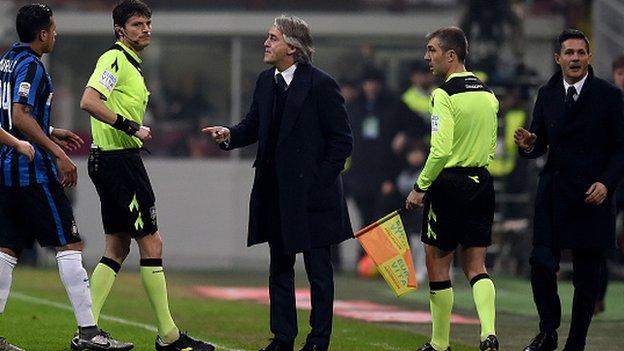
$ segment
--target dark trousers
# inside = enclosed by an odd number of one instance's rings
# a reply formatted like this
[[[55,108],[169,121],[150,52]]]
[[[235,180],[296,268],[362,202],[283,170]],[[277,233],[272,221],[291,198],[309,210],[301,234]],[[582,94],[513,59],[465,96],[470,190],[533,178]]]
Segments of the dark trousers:
[[[289,233],[282,233],[281,226],[280,210],[276,178],[270,176],[273,170],[269,169],[267,173],[269,176],[263,178],[263,200],[266,224],[268,225],[270,253],[269,287],[270,303],[270,328],[276,339],[287,342],[294,341],[298,332],[295,293],[295,276],[294,267],[296,255],[284,253],[283,237]],[[306,340],[321,346],[328,346],[332,329],[333,304],[334,296],[333,270],[331,260],[330,246],[309,249],[303,253],[305,268],[311,291],[311,302],[312,308],[309,321],[312,329]]]
[[[278,340],[287,341],[293,341],[298,333],[295,294],[294,266],[295,262],[295,254],[285,254],[280,246],[270,243],[270,270],[269,283],[270,305],[270,324],[272,332]],[[308,342],[314,343],[324,346],[329,344],[332,326],[334,290],[332,265],[330,259],[330,246],[312,249],[303,253],[305,269],[311,290],[311,302],[312,308],[309,322],[312,329],[307,338]]]
[[[574,294],[569,335],[564,350],[571,351],[584,350],[587,333],[593,314],[596,298],[598,294],[598,280],[603,273],[604,249],[573,249],[572,253]],[[531,282],[534,299],[540,319],[540,332],[554,333],[561,323],[561,305],[557,290],[557,275],[562,250],[541,246],[534,246],[531,255]]]

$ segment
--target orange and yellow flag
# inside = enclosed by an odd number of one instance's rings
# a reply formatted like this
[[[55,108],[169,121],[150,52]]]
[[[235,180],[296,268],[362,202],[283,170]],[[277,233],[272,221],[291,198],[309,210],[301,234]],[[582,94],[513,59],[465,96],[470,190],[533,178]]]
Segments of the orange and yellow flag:
[[[357,232],[355,235],[367,254],[371,257],[380,273],[393,290],[397,296],[401,296],[417,288],[416,274],[407,237],[399,211],[394,211],[381,219]]]

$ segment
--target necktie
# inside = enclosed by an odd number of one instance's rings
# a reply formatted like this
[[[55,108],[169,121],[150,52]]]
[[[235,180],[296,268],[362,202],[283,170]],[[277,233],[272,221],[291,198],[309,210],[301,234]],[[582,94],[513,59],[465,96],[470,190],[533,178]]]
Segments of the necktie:
[[[278,73],[275,77],[277,85],[281,92],[285,92],[288,87],[288,86],[282,74]]]
[[[567,91],[565,99],[566,106],[568,107],[572,107],[575,101],[574,98],[575,95],[577,95],[577,92],[574,86],[570,86]]]

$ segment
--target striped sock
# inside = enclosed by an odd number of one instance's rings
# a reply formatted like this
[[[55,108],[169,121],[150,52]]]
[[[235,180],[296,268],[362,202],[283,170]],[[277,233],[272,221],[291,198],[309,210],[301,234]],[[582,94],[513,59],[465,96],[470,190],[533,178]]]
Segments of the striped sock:
[[[451,313],[454,301],[454,295],[451,282],[449,279],[448,281],[436,282],[430,282],[430,306],[432,321],[432,334],[431,345],[437,350],[444,351],[450,346],[450,323]]]
[[[179,330],[175,324],[170,313],[164,271],[162,265],[162,259],[141,259],[140,262],[141,267],[140,271],[142,283],[150,301],[153,310],[156,316],[158,327],[158,334],[165,343],[170,343],[176,341],[179,337]]]
[[[493,283],[488,274],[484,273],[476,276],[470,282],[473,292],[473,297],[481,325],[481,341],[485,340],[490,335],[495,335],[495,288]]]
[[[90,288],[92,300],[92,311],[97,324],[102,308],[111,290],[121,266],[118,262],[106,257],[102,257],[99,263],[94,270],[91,276],[90,283]]]

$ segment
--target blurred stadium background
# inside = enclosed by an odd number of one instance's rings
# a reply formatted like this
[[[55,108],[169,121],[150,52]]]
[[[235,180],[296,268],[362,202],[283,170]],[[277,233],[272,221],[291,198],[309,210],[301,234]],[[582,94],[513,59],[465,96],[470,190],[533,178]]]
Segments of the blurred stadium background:
[[[414,126],[428,124],[426,107],[418,104],[419,95],[409,97],[410,88],[417,87],[421,95],[437,83],[422,77],[425,34],[442,26],[460,25],[470,36],[469,70],[477,71],[493,87],[501,102],[498,156],[491,170],[496,177],[497,199],[494,241],[487,264],[496,275],[523,278],[527,277],[531,232],[532,197],[541,161],[517,160],[509,131],[528,124],[536,90],[557,68],[552,60],[553,40],[563,28],[576,27],[588,33],[592,44],[593,64],[599,76],[611,80],[611,62],[624,51],[624,0],[195,0],[145,0],[153,8],[153,41],[145,52],[143,66],[151,96],[145,123],[151,127],[155,138],[145,146],[152,152],[144,158],[156,192],[160,229],[165,241],[165,262],[169,270],[265,272],[268,266],[267,247],[246,248],[247,205],[252,179],[253,148],[228,153],[222,152],[198,132],[201,126],[237,123],[248,109],[257,74],[266,67],[262,62],[262,43],[274,17],[284,13],[300,16],[309,23],[316,43],[315,64],[340,80],[352,119],[364,118],[361,106],[373,95],[383,107],[376,112],[393,133],[366,153],[372,167],[381,168],[385,182],[369,187],[368,208],[364,210],[353,180],[367,170],[354,168],[345,174],[354,229],[360,228],[370,219],[402,205],[401,176],[414,170],[408,155],[427,140],[427,131]],[[58,27],[57,43],[54,52],[45,58],[55,85],[52,125],[77,131],[86,141],[85,147],[71,155],[79,167],[79,185],[71,191],[80,232],[86,243],[85,262],[92,267],[102,255],[103,241],[98,198],[86,173],[86,157],[90,142],[88,117],[77,105],[97,57],[114,42],[111,13],[115,0],[40,0],[53,7]],[[14,17],[18,7],[31,1],[0,0],[0,47],[4,50],[16,40]],[[335,264],[351,280],[359,258],[358,245],[353,239],[337,249],[341,259]],[[27,254],[22,261],[37,266],[55,265],[51,255],[40,249]],[[623,259],[615,250],[610,254],[609,267],[613,279],[624,278]],[[606,331],[622,326],[622,316],[611,316],[617,323],[607,325]],[[125,265],[138,266],[136,248]],[[533,312],[526,280],[527,307]],[[623,291],[620,283],[609,294]],[[529,325],[526,340],[536,326]],[[603,350],[615,349],[606,341]],[[509,327],[518,322],[508,318]],[[567,269],[564,262],[562,279]]]
[[[501,143],[494,172],[498,180],[497,245],[492,249],[494,263],[516,264],[521,272],[525,267],[526,246],[516,251],[515,245],[527,244],[531,200],[538,164],[516,159],[504,130],[528,123],[536,87],[544,82],[556,68],[552,59],[553,39],[565,27],[578,27],[591,35],[594,64],[600,77],[611,78],[611,62],[624,49],[624,0],[541,0],[523,1],[501,0],[343,0],[339,1],[221,0],[147,1],[154,11],[152,43],[145,53],[143,65],[151,95],[146,124],[152,127],[156,137],[146,147],[152,152],[147,158],[148,169],[157,190],[160,225],[166,239],[169,266],[202,268],[255,267],[268,256],[262,248],[245,250],[246,210],[252,174],[250,167],[253,148],[230,153],[222,152],[199,133],[200,126],[236,123],[248,109],[256,75],[265,67],[261,59],[264,36],[274,17],[284,12],[301,16],[308,21],[315,37],[316,51],[315,63],[338,79],[345,89],[352,118],[357,119],[359,101],[364,97],[362,80],[380,80],[381,123],[392,125],[393,134],[406,134],[409,138],[426,143],[426,133],[412,127],[429,116],[417,107],[406,108],[402,94],[410,88],[412,71],[421,69],[426,34],[440,26],[459,25],[470,35],[469,69],[482,72],[501,100]],[[74,195],[79,228],[90,247],[100,247],[102,239],[97,198],[86,174],[84,162],[89,145],[89,119],[78,105],[84,86],[99,54],[113,43],[111,9],[115,0],[55,0],[46,2],[55,10],[59,34],[55,52],[45,57],[55,84],[53,124],[79,132],[87,141],[85,147],[72,156],[80,163],[81,179]],[[0,8],[0,45],[6,47],[16,40],[14,17],[16,9],[27,1],[4,1]],[[404,163],[402,158],[408,147],[396,148],[392,141],[381,138],[375,152],[381,156],[371,155],[371,170],[376,164],[374,158],[394,157],[384,176],[391,180]],[[355,243],[348,243],[342,250],[344,269],[350,270],[356,257]],[[355,229],[362,226],[358,209],[355,205],[351,213]],[[95,262],[100,254],[99,250],[87,249],[87,262]],[[434,83],[415,79],[426,91]]]
[[[501,100],[499,153],[493,172],[497,177],[496,243],[492,249],[492,264],[499,271],[512,274],[525,274],[530,232],[531,198],[540,164],[516,159],[507,131],[528,123],[536,88],[545,81],[556,68],[552,59],[553,39],[565,27],[578,27],[590,35],[595,67],[600,76],[611,79],[611,60],[624,51],[624,0],[495,0],[343,0],[339,1],[265,0],[172,0],[146,1],[153,9],[153,40],[145,52],[143,65],[151,95],[146,122],[154,130],[155,138],[146,146],[151,152],[146,162],[158,196],[159,223],[166,241],[166,256],[169,268],[264,268],[267,256],[265,248],[244,249],[248,199],[252,173],[250,163],[255,151],[253,147],[237,152],[223,153],[199,133],[200,126],[235,123],[247,112],[256,76],[265,67],[261,59],[263,39],[274,17],[285,12],[300,16],[307,20],[315,37],[316,53],[315,64],[333,75],[343,85],[352,119],[361,119],[360,102],[370,94],[366,82],[379,80],[380,119],[392,132],[391,138],[381,138],[372,155],[366,150],[372,169],[378,166],[388,170],[383,176],[393,182],[401,168],[409,167],[403,157],[409,150],[409,141],[398,147],[394,135],[406,135],[410,141],[426,143],[427,132],[413,127],[429,117],[416,103],[411,106],[403,95],[415,81],[426,92],[435,82],[414,78],[423,67],[424,36],[437,27],[459,25],[470,35],[469,69],[479,71]],[[80,165],[80,185],[72,192],[80,231],[87,243],[86,260],[92,264],[99,258],[102,241],[99,208],[96,194],[86,174],[85,158],[90,142],[88,117],[77,105],[96,58],[114,41],[110,11],[115,4],[114,0],[46,0],[54,10],[58,26],[58,38],[54,52],[45,57],[55,84],[53,124],[79,132],[88,143],[72,156]],[[0,3],[0,46],[5,48],[16,40],[14,17],[17,8],[29,1],[4,1]],[[353,240],[340,248],[343,270],[353,272],[357,258],[357,245]],[[372,205],[374,216],[380,217],[384,210],[400,206],[401,202],[378,200],[383,189],[376,186],[368,192],[377,198]],[[351,200],[353,228],[360,228],[365,223],[355,202]],[[346,175],[348,185],[361,173],[368,170],[352,169],[354,176]],[[358,189],[347,188],[356,198]],[[139,260],[131,258],[127,264],[136,264]],[[383,158],[392,162],[375,161]]]

